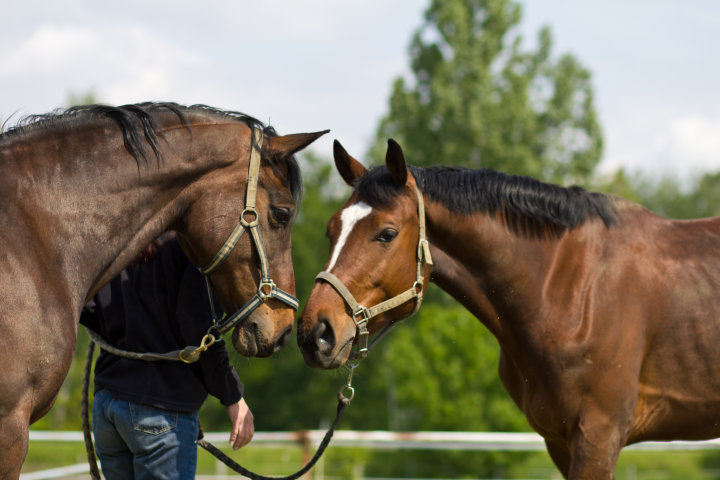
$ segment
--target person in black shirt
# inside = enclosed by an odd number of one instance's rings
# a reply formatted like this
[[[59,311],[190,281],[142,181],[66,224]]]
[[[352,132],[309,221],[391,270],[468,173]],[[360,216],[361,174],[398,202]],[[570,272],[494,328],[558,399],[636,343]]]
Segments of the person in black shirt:
[[[147,361],[124,358],[102,351],[95,365],[95,390],[93,406],[93,433],[104,476],[107,480],[190,479],[195,477],[197,459],[198,411],[209,394],[215,396],[226,406],[231,423],[230,444],[236,449],[246,445],[254,435],[254,418],[243,398],[243,387],[234,368],[230,365],[224,343],[221,339],[202,353],[198,362],[190,364],[172,361]],[[136,261],[100,290],[83,312],[81,323],[97,332],[110,344],[120,349],[137,352],[166,352],[181,349],[189,345],[198,345],[212,323],[210,306],[203,277],[183,253],[173,233],[167,232],[151,244]]]

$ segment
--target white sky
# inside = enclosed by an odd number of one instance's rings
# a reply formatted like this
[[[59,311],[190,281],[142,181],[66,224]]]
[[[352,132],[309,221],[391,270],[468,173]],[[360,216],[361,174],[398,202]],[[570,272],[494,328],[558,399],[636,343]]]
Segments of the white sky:
[[[330,157],[332,140],[337,137],[354,156],[363,157],[380,117],[385,113],[393,78],[409,72],[408,48],[412,32],[420,25],[427,0],[320,0],[251,2],[236,0],[207,0],[203,2],[126,0],[122,2],[28,0],[4,3],[0,20],[0,119],[11,117],[10,124],[25,114],[44,113],[66,104],[69,93],[94,92],[100,101],[113,104],[168,100],[185,104],[204,103],[221,108],[242,111],[274,125],[281,134],[330,128],[332,132],[314,144],[314,151]],[[709,0],[607,0],[600,2],[557,0],[525,0],[522,28],[530,47],[541,25],[550,25],[555,43],[554,54],[572,52],[592,72],[597,104],[606,142],[602,168],[607,171],[621,166],[650,175],[661,173],[686,179],[699,172],[720,169],[720,20],[720,2]]]

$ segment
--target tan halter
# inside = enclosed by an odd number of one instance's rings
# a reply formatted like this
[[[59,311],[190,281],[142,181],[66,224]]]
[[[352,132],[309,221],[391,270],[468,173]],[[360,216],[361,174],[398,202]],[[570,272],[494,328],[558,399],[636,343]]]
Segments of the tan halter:
[[[252,132],[250,161],[248,168],[248,177],[245,207],[235,228],[218,252],[208,265],[199,268],[200,272],[204,275],[213,316],[213,326],[210,330],[222,335],[249,316],[258,307],[269,298],[275,298],[297,311],[299,303],[298,299],[289,293],[279,289],[270,276],[268,259],[259,230],[259,216],[255,206],[259,175],[263,134],[259,128],[253,128]],[[261,272],[261,278],[257,293],[240,309],[228,317],[217,318],[214,307],[209,275],[223,263],[246,230],[249,231],[259,259]]]
[[[357,352],[353,352],[352,360],[358,362],[364,358],[372,347],[389,332],[395,322],[388,324],[374,339],[368,346],[369,335],[368,326],[369,320],[383,313],[406,303],[411,300],[415,300],[415,307],[408,317],[414,315],[420,307],[424,294],[424,276],[426,264],[432,265],[432,258],[430,253],[429,244],[426,238],[426,226],[423,196],[419,189],[415,186],[417,196],[419,225],[419,237],[416,256],[416,279],[411,288],[389,299],[369,308],[360,305],[344,284],[332,273],[325,271],[320,272],[316,277],[316,281],[320,279],[330,284],[341,296],[350,308],[352,317],[357,329],[358,347]]]

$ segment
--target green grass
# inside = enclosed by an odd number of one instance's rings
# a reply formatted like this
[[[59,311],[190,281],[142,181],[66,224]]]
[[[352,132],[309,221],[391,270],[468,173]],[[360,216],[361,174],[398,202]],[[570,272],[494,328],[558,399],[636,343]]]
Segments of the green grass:
[[[294,472],[304,465],[302,451],[299,447],[277,448],[248,448],[237,451],[217,445],[236,462],[249,469],[265,475],[279,476],[286,475]],[[30,445],[29,451],[22,470],[24,473],[82,463],[87,461],[84,444],[76,442],[55,442],[33,441]],[[200,447],[198,453],[198,473],[207,474],[226,474],[233,473],[223,465],[213,456]]]
[[[273,476],[286,476],[302,468],[308,459],[300,447],[270,448],[249,447],[235,451],[219,444],[215,445],[242,466],[259,474]],[[54,442],[32,441],[23,469],[24,473],[87,462],[84,444],[76,442]],[[363,449],[332,448],[331,447],[320,461],[327,474],[343,478],[350,478],[350,472],[362,469],[365,459],[371,454],[371,450]],[[198,448],[198,474],[230,474],[234,473],[204,449]]]
[[[616,471],[615,480],[701,480],[720,479],[720,453],[677,451],[649,452],[627,451],[622,453]],[[289,475],[299,469],[306,460],[300,447],[272,448],[249,447],[236,451],[217,445],[238,463],[251,470],[264,475],[277,476]],[[378,459],[389,463],[407,456],[407,451],[386,451],[363,449],[335,448],[331,446],[321,461],[321,467],[327,477],[351,479],[365,471],[366,465]],[[75,442],[70,443],[33,441],[22,472],[28,472],[86,462],[84,444]],[[528,454],[508,454],[504,457],[508,464],[497,466],[496,474],[511,479],[560,479],[561,477],[552,464],[547,454],[542,451]],[[230,470],[203,449],[199,449],[198,460],[198,474],[233,474]],[[458,471],[444,478],[478,478],[472,472]],[[438,473],[414,471],[414,476],[430,478]],[[483,455],[479,452],[467,455]],[[710,456],[716,462],[709,462]],[[371,476],[373,471],[366,471]]]
[[[79,442],[48,442],[32,441],[23,467],[23,472],[28,472],[47,469],[54,468],[87,462],[87,455],[85,449],[84,444]]]

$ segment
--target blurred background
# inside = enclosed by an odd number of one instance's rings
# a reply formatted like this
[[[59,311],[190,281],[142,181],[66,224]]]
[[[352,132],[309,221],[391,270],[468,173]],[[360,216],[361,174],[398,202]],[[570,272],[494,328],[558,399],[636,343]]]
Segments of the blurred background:
[[[421,166],[437,164],[489,167],[552,182],[619,194],[669,218],[690,218],[720,214],[720,65],[716,53],[720,40],[720,4],[711,0],[570,2],[558,0],[416,0],[341,2],[334,0],[252,2],[222,0],[141,2],[35,1],[4,3],[0,25],[0,122],[5,130],[26,116],[84,103],[122,104],[149,101],[200,103],[250,114],[275,127],[280,134],[332,129],[301,157],[306,193],[293,232],[293,250],[299,299],[306,298],[327,256],[325,223],[348,193],[331,165],[332,139],[337,139],[368,166],[382,161],[389,136],[400,142],[410,163]],[[340,428],[370,430],[530,431],[527,422],[505,392],[497,376],[498,343],[477,320],[433,286],[420,314],[396,329],[356,371],[354,382],[359,391]],[[311,429],[325,427],[334,414],[334,395],[348,372],[321,372],[306,368],[294,342],[269,360],[234,357],[259,431]],[[392,452],[331,448],[324,467],[325,478],[559,478],[545,453]],[[622,455],[616,478],[720,478],[720,453],[651,453],[629,452]],[[78,431],[81,372],[87,340],[81,331],[76,362],[52,411],[33,428]],[[82,452],[32,444],[26,470],[64,462],[57,455],[82,458]],[[205,430],[226,430],[225,411],[211,398],[201,413]]]

